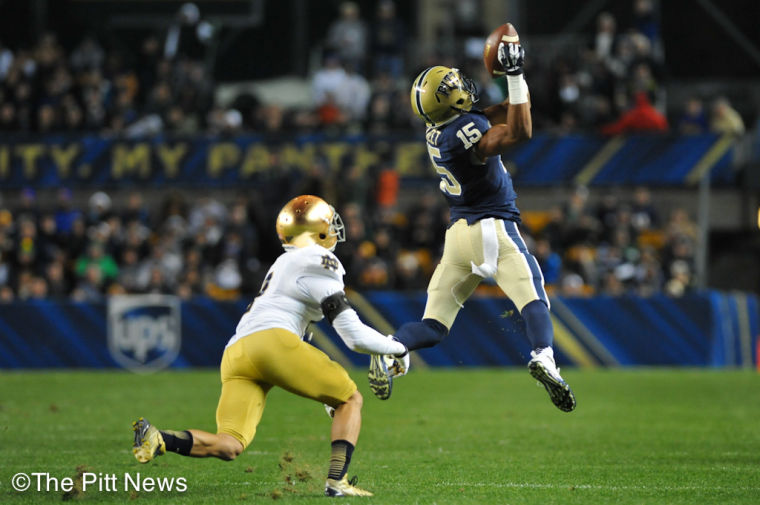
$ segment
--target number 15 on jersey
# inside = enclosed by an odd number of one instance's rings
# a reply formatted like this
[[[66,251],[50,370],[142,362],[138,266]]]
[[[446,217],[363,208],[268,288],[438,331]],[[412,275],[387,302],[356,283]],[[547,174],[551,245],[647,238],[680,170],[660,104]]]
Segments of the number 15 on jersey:
[[[430,159],[433,166],[441,178],[440,187],[441,191],[448,195],[457,196],[462,195],[462,187],[450,170],[441,165],[441,156],[440,149],[428,143],[427,146]],[[465,150],[468,150],[481,139],[482,133],[476,128],[474,123],[470,122],[456,132],[456,137],[463,142]]]
[[[439,149],[428,144],[427,146],[432,165],[441,178],[440,185],[439,183],[440,190],[446,194],[456,196],[461,195],[462,189],[460,184],[449,170],[438,163],[441,161],[441,154]]]

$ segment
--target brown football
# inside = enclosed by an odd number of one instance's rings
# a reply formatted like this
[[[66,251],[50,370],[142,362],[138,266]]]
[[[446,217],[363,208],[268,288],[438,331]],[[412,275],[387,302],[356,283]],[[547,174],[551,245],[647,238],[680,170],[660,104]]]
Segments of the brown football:
[[[501,76],[505,74],[504,70],[498,60],[498,47],[501,42],[510,43],[508,42],[519,43],[519,37],[517,31],[511,23],[506,23],[493,30],[487,38],[485,42],[483,53],[483,60],[485,67],[489,74],[493,77]]]

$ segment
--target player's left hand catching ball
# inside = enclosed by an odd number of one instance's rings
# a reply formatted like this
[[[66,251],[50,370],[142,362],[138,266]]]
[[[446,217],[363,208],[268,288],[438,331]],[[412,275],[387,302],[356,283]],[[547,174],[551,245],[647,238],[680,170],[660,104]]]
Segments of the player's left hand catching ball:
[[[519,75],[523,73],[524,56],[525,52],[522,46],[518,43],[508,42],[510,43],[501,42],[499,45],[497,54],[498,60],[507,75]]]

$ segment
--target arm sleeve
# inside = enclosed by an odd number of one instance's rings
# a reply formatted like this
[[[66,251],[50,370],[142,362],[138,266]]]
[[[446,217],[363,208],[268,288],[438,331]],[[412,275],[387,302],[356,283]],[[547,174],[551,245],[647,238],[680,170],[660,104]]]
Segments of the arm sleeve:
[[[406,353],[406,347],[401,343],[385,336],[368,326],[362,323],[357,314],[353,309],[346,309],[339,314],[333,321],[333,326],[341,338],[351,350],[368,354],[390,354],[394,355]]]

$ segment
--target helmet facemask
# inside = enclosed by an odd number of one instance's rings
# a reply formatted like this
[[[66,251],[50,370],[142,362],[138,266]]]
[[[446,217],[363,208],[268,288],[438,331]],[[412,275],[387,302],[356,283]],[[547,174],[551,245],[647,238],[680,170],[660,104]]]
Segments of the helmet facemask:
[[[340,216],[334,208],[331,205],[330,208],[333,212],[328,231],[329,236],[336,237],[336,243],[332,245],[329,249],[333,251],[337,243],[345,241],[345,226]]]
[[[465,76],[458,68],[452,68],[450,72],[445,75],[440,84],[436,92],[436,99],[440,94],[450,101],[449,107],[461,113],[469,111],[474,103],[476,103],[479,99],[476,86],[473,80]]]
[[[451,122],[459,115],[471,110],[473,103],[478,101],[477,89],[473,81],[465,76],[459,69],[442,66],[435,66],[427,69],[420,73],[413,83],[410,95],[412,109],[416,115],[426,122],[428,126],[436,128]]]

